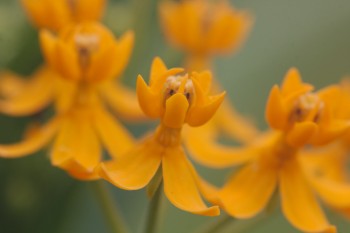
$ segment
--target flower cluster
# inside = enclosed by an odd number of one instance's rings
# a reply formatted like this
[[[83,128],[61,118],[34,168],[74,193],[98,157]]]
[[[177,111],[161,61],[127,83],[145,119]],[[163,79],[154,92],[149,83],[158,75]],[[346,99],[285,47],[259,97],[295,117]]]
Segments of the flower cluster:
[[[45,61],[31,76],[25,79],[11,72],[2,72],[0,76],[0,112],[12,116],[26,116],[40,112],[50,104],[54,105],[54,114],[50,119],[31,130],[23,140],[17,143],[0,145],[0,158],[16,158],[32,154],[48,145],[52,165],[61,168],[75,178],[82,180],[104,179],[119,188],[127,190],[137,190],[156,183],[155,190],[162,186],[169,201],[178,208],[196,214],[210,216],[220,215],[220,208],[235,218],[245,219],[254,217],[265,209],[276,195],[280,197],[282,211],[289,222],[297,229],[304,232],[336,232],[336,227],[329,223],[319,203],[318,199],[345,216],[350,216],[350,190],[349,175],[346,165],[350,148],[350,86],[347,80],[324,88],[316,92],[311,84],[303,82],[297,68],[291,68],[287,73],[281,86],[273,86],[268,97],[265,114],[269,129],[262,132],[236,111],[230,102],[224,99],[225,94],[210,71],[214,57],[238,49],[252,26],[253,20],[248,12],[235,10],[226,0],[215,1],[203,0],[164,1],[159,6],[159,12],[165,35],[169,43],[185,52],[184,68],[167,68],[161,58],[155,57],[152,63],[148,84],[140,74],[137,79],[135,92],[124,86],[119,79],[128,64],[134,46],[134,34],[130,29],[117,39],[113,33],[99,21],[107,3],[103,0],[22,0],[22,4],[32,22],[39,31],[40,45]],[[200,164],[213,168],[239,166],[221,189],[211,185],[200,176],[188,158],[187,153]],[[154,131],[137,140],[120,122],[120,118],[130,122],[158,119],[159,124]],[[241,143],[240,147],[221,144],[219,138],[221,131]],[[103,148],[108,152],[109,159],[103,158]],[[213,204],[209,208],[203,199]]]

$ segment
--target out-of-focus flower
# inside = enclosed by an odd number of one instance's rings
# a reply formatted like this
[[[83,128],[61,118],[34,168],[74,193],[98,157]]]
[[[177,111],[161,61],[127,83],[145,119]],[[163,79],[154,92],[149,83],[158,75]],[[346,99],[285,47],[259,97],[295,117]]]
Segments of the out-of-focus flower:
[[[179,2],[164,1],[160,6],[160,13],[163,29],[169,41],[175,46],[180,48],[186,52],[187,60],[187,67],[191,70],[202,70],[208,68],[212,56],[218,54],[225,54],[237,49],[244,40],[250,28],[252,21],[251,15],[244,11],[237,11],[225,0],[216,1],[200,0],[184,0]]]
[[[186,157],[185,153],[181,145],[181,130],[185,122],[191,126],[199,126],[205,123],[211,118],[218,108],[223,100],[225,93],[222,93],[216,96],[208,96],[207,92],[209,88],[211,80],[211,76],[209,72],[182,74],[183,70],[179,68],[167,69],[160,59],[156,58],[153,63],[150,76],[150,85],[148,86],[140,75],[137,82],[137,93],[140,105],[145,114],[152,118],[158,118],[162,121],[154,133],[144,138],[132,149],[121,158],[122,159],[102,163],[100,170],[100,175],[118,187],[129,190],[133,190],[142,188],[148,184],[159,168],[161,164],[163,177],[165,194],[172,203],[179,208],[197,214],[214,216],[219,214],[219,210],[217,206],[208,208],[202,200],[201,195],[206,195],[208,186],[200,178],[191,164]]]
[[[349,120],[338,112],[335,107],[342,101],[342,91],[340,87],[335,85],[322,89],[316,93],[310,92],[313,90],[313,86],[302,82],[299,74],[296,69],[291,69],[287,74],[281,88],[276,85],[271,89],[266,108],[266,118],[271,128],[285,132],[287,142],[292,146],[299,147],[306,144],[319,145],[326,144],[345,132],[349,127]]]
[[[335,143],[317,150],[308,150],[304,152],[305,156],[302,157],[305,170],[309,180],[313,185],[322,199],[329,205],[349,219],[350,219],[350,175],[348,167],[350,160],[349,154],[350,146],[350,134],[348,129],[347,132],[338,139]],[[334,100],[333,112],[345,119],[350,119],[350,111],[348,107],[350,100],[350,86],[349,79],[344,79],[340,84],[342,91],[338,93],[339,97]]]
[[[214,56],[220,54],[227,54],[237,49],[245,39],[250,29],[253,20],[250,14],[245,11],[237,11],[225,0],[214,1],[204,0],[183,0],[179,2],[169,1],[164,1],[160,6],[160,13],[163,29],[168,40],[175,46],[181,49],[185,52],[186,67],[190,70],[204,70],[211,68],[211,61]],[[195,128],[191,129],[191,135],[196,135],[202,141],[207,140],[201,135],[210,133],[215,136],[218,132],[223,132],[233,138],[241,142],[246,143],[250,141],[258,134],[258,130],[251,122],[237,112],[228,101],[224,101],[223,105],[218,111],[213,119],[208,123],[213,125],[210,132],[202,132],[204,128]],[[213,92],[217,92],[221,89],[219,84],[214,80]],[[188,137],[190,144],[193,142],[197,144],[190,147],[198,145],[192,138]],[[206,144],[209,148],[210,144]]]
[[[54,31],[58,31],[65,26],[72,23],[80,23],[84,21],[93,21],[98,20],[102,17],[106,3],[106,0],[40,0],[21,0],[23,6],[28,16],[35,26],[39,28],[46,28]]]
[[[50,79],[46,76],[36,75],[45,82],[58,82],[47,96],[53,96],[56,110],[56,116],[42,127],[37,129],[21,142],[17,144],[0,146],[0,156],[10,158],[25,156],[38,150],[53,140],[54,142],[51,152],[51,161],[53,165],[63,168],[76,177],[82,179],[91,179],[98,178],[93,169],[100,163],[102,153],[101,144],[105,146],[112,157],[118,157],[133,145],[133,139],[125,129],[106,110],[103,102],[109,102],[107,95],[102,94],[108,86],[112,85],[111,80],[123,70],[127,63],[133,44],[133,32],[128,32],[120,40],[116,40],[112,34],[106,28],[99,24],[90,22],[72,26],[62,31],[58,37],[47,31],[41,31],[41,44],[48,64],[59,74]],[[17,113],[26,110],[27,105],[15,100],[24,98],[22,93],[14,96],[7,96],[10,100],[14,100]],[[37,102],[36,97],[39,87],[36,86],[39,82],[26,94],[27,102],[33,99]],[[17,88],[24,89],[26,84],[16,83]],[[46,69],[41,72],[50,72]],[[40,87],[44,89],[45,85]]]
[[[299,73],[296,69],[291,69],[287,74],[281,88],[276,85],[271,90],[266,109],[266,118],[272,130],[266,133],[249,145],[240,149],[230,148],[219,148],[218,153],[223,153],[222,163],[214,162],[220,166],[243,163],[247,163],[231,177],[219,193],[220,199],[224,209],[231,215],[238,218],[250,218],[262,211],[268,204],[277,188],[281,197],[282,211],[291,224],[300,230],[306,232],[336,232],[336,228],[329,224],[318,202],[314,192],[322,196],[326,190],[330,192],[335,189],[328,189],[321,190],[310,178],[307,167],[313,164],[304,162],[310,157],[303,149],[306,144],[317,146],[326,144],[340,137],[349,127],[349,121],[336,113],[336,106],[340,101],[342,90],[337,86],[330,86],[315,93],[311,92],[314,87],[301,81]],[[214,156],[207,156],[203,151],[204,155],[201,159],[210,165],[210,160],[214,160]],[[337,189],[337,198],[348,193]],[[228,160],[230,151],[233,157],[239,156],[235,159]],[[216,154],[212,149],[211,153]],[[333,197],[334,202],[338,201]]]

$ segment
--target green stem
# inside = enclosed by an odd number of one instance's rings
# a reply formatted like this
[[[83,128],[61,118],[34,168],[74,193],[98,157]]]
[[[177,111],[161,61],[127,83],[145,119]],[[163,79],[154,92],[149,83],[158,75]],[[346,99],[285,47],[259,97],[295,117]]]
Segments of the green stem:
[[[116,233],[127,233],[128,231],[126,227],[125,223],[119,212],[115,202],[108,188],[103,182],[104,181],[98,181],[94,182],[91,182],[91,185],[99,202],[106,219],[110,226],[111,230],[111,232]]]
[[[155,233],[157,228],[159,218],[159,214],[162,200],[162,185],[159,185],[157,190],[153,196],[150,202],[150,203],[147,215],[146,224],[143,233]]]
[[[216,233],[221,231],[228,226],[228,224],[232,223],[235,219],[232,217],[228,215],[223,215],[218,218],[217,221],[211,222],[203,227],[198,231],[195,232],[200,233]]]

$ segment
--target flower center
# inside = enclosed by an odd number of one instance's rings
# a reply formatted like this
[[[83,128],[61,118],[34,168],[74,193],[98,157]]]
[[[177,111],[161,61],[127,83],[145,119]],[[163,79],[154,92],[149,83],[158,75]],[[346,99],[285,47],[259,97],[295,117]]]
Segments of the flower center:
[[[194,91],[193,83],[191,79],[190,78],[189,80],[187,76],[169,76],[166,81],[164,85],[164,103],[165,105],[165,101],[173,95],[177,93],[183,93],[188,101],[191,106],[191,104],[193,99]]]
[[[292,123],[297,122],[308,121],[312,121],[316,123],[318,122],[321,115],[323,111],[324,105],[324,103],[316,94],[312,93],[306,93],[298,98],[295,102],[294,106],[290,115],[290,120]]]
[[[98,50],[100,39],[96,34],[77,34],[74,39],[75,39],[75,45],[77,50],[79,62],[80,65],[83,70],[87,68],[89,66],[91,58],[91,54],[96,51]]]

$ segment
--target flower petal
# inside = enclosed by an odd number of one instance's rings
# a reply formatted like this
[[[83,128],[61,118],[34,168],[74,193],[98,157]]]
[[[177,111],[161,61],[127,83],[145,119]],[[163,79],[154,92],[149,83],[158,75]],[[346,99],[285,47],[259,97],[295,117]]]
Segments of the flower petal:
[[[101,19],[106,5],[106,0],[91,0],[87,1],[75,1],[74,4],[76,4],[75,9],[75,13],[74,15],[78,21],[90,20],[94,20],[97,21]]]
[[[80,109],[75,112],[71,112],[64,116],[64,118],[51,152],[51,161],[53,165],[65,169],[70,170],[70,166],[72,160],[82,167],[87,173],[92,173],[97,165],[99,164],[101,157],[101,148],[100,143],[91,123],[91,119],[88,112],[79,112]]]
[[[113,158],[119,158],[125,153],[133,147],[134,141],[132,137],[128,131],[116,120],[105,110],[101,108],[97,108],[94,112],[93,124],[96,129],[98,134],[102,141],[102,142],[106,147],[108,151]]]
[[[286,127],[287,119],[287,110],[284,105],[282,98],[281,93],[277,85],[274,85],[270,92],[266,106],[265,116],[266,120],[271,128],[278,129],[283,129]]]
[[[54,53],[52,56],[56,56],[56,60],[54,60],[55,64],[49,64],[53,67],[65,78],[69,80],[76,81],[81,79],[82,77],[80,65],[78,64],[79,58],[78,60],[78,55],[73,49],[73,48],[63,42],[63,40],[58,40],[55,48]],[[50,62],[50,60],[47,61]]]
[[[310,85],[302,82],[300,73],[299,73],[298,69],[294,68],[290,68],[285,76],[281,89],[281,93],[284,95],[292,95],[295,93],[301,93],[305,92],[310,91],[314,88]]]
[[[147,119],[144,113],[141,109],[137,99],[136,93],[135,92],[119,83],[108,83],[101,88],[101,93],[106,101],[117,114],[124,119],[130,121],[143,121]]]
[[[0,157],[7,158],[14,158],[26,156],[39,150],[51,141],[59,126],[60,122],[58,118],[54,118],[54,119],[50,121],[38,130],[35,132],[31,133],[29,137],[18,143],[7,145],[0,145]]]
[[[172,128],[181,128],[185,121],[189,104],[189,103],[185,96],[181,93],[177,93],[168,99],[167,98],[165,105],[166,105],[165,110],[164,117],[163,115],[162,123],[166,126]]]
[[[40,31],[39,36],[41,48],[43,54],[47,62],[52,68],[57,69],[57,58],[56,54],[57,38],[48,30],[44,29]]]
[[[146,115],[151,118],[156,118],[160,117],[162,109],[161,102],[161,100],[157,94],[152,92],[151,88],[149,88],[141,76],[139,75],[137,79],[137,84],[136,88],[138,100],[139,103],[141,108]]]
[[[64,169],[67,173],[76,179],[83,180],[96,180],[100,178],[100,177],[96,171],[96,169],[89,171],[74,159],[72,158],[64,161],[60,166],[60,168]]]
[[[98,169],[99,175],[103,178],[110,182],[114,185],[120,188],[127,190],[133,190],[140,189],[146,186],[150,181],[153,177],[157,171],[160,165],[161,161],[161,156],[163,152],[164,148],[160,146],[157,142],[155,142],[153,137],[148,137],[141,142],[123,157],[117,160],[102,163]]]
[[[266,206],[276,188],[277,182],[277,172],[276,168],[269,166],[261,161],[256,161],[258,162],[251,163],[242,168],[238,173],[233,175],[223,188],[220,196],[225,209],[232,216],[239,218],[249,218],[254,216],[263,210]]]
[[[186,122],[193,127],[202,125],[211,119],[218,109],[223,101],[226,94],[226,92],[222,92],[222,93],[215,96],[210,96],[210,98],[205,94],[202,88],[199,83],[196,79],[192,79],[194,86],[196,95],[196,99],[194,104],[190,108],[188,112]]]
[[[334,207],[340,208],[349,207],[350,205],[350,185],[346,182],[339,182],[329,179],[321,177],[311,176],[308,178],[312,185],[323,200],[329,204]]]
[[[284,214],[293,226],[304,232],[335,232],[335,228],[329,224],[316,198],[306,180],[303,172],[299,165],[297,160],[289,160],[284,165],[279,174],[280,178],[280,189],[282,208]]]
[[[192,157],[198,162],[204,165],[209,167],[220,168],[228,167],[234,165],[240,164],[248,161],[254,158],[255,154],[251,148],[247,148],[245,147],[241,148],[225,146],[215,141],[217,136],[212,133],[215,126],[213,121],[210,122],[200,127],[196,128],[189,128],[186,132],[186,147],[189,151]]]
[[[221,190],[217,187],[209,183],[199,176],[194,167],[191,163],[188,163],[189,167],[190,166],[192,173],[196,180],[197,185],[203,197],[211,203],[215,205],[220,205],[221,203],[221,201],[219,197],[220,191]]]
[[[323,127],[321,126],[319,131],[312,140],[311,143],[314,145],[323,145],[328,143],[343,135],[348,130],[350,125],[350,121],[346,120],[337,120],[335,119],[331,121],[331,123],[327,126]]]
[[[4,98],[10,98],[19,95],[27,84],[27,79],[23,78],[16,74],[9,71],[5,71],[0,73],[0,96]]]
[[[300,147],[308,143],[313,136],[317,133],[319,133],[317,131],[319,128],[316,123],[307,121],[305,122],[295,123],[293,128],[288,132],[286,140],[287,140],[288,144],[294,147]]]
[[[14,95],[4,99],[0,99],[0,112],[2,112],[14,116],[19,116],[28,115],[36,113],[41,110],[45,107],[52,101],[54,93],[54,73],[47,68],[43,67],[37,71],[32,79],[26,82],[22,83],[20,88],[13,87],[19,92],[14,94]]]
[[[259,134],[258,130],[254,124],[249,118],[239,114],[234,108],[232,104],[227,100],[224,100],[213,119],[215,120],[217,125],[219,125],[220,129],[229,136],[241,142],[245,143],[249,143]]]
[[[173,204],[177,207],[181,209],[192,213],[209,216],[214,216],[219,215],[219,209],[216,205],[208,208],[203,201],[201,197],[198,189],[198,185],[196,181],[196,177],[193,175],[191,165],[189,165],[189,162],[185,156],[183,149],[180,147],[175,147],[171,148],[167,148],[162,160],[162,164],[165,194],[171,202]]]

